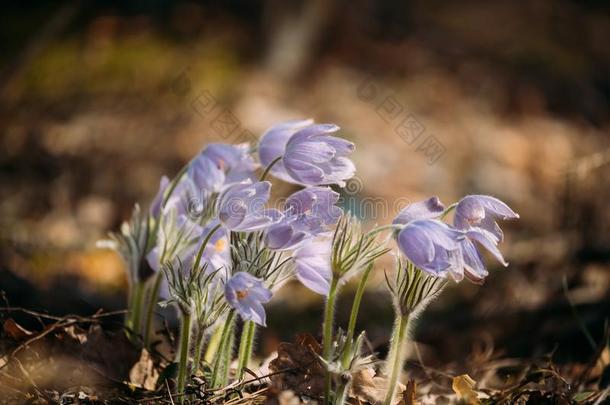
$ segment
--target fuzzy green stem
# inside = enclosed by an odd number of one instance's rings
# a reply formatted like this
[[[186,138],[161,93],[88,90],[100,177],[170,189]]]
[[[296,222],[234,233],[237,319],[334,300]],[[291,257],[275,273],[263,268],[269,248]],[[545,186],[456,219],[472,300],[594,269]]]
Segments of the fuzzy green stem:
[[[140,332],[142,307],[142,303],[144,292],[144,283],[140,282],[136,282],[134,289],[133,296],[131,300],[131,309],[130,314],[127,321],[129,327],[133,333],[133,337],[137,336]]]
[[[251,357],[253,349],[253,345],[255,334],[256,328],[256,324],[252,321],[246,321],[243,326],[242,335],[241,335],[239,351],[239,358],[238,365],[236,373],[236,377],[239,381],[243,376],[244,368],[247,367]]]
[[[356,291],[353,302],[346,337],[346,346],[342,361],[344,369],[348,367],[347,363],[349,359],[352,346],[359,309],[368,279],[374,265],[371,262],[364,271]]]
[[[227,351],[230,351],[231,342],[230,341],[234,322],[235,311],[231,310],[224,324],[220,341],[220,345],[215,357],[212,374],[211,385],[214,389],[222,385],[226,374],[223,368],[227,367],[227,361],[225,358],[227,354]],[[229,349],[226,349],[228,345]]]
[[[200,327],[199,328],[195,345],[195,353],[193,359],[192,374],[194,375],[198,372],[200,368],[203,349],[206,340],[205,335],[205,330]]]
[[[177,395],[179,394],[181,403],[184,401],[184,393],[186,382],[186,378],[188,370],[188,363],[191,329],[191,314],[183,313],[182,316],[182,322],[180,342],[178,365],[178,370]]]
[[[153,323],[154,317],[154,311],[156,306],[162,279],[162,273],[160,270],[154,277],[153,284],[148,299],[146,315],[145,321],[144,338],[144,347],[149,347],[150,341],[152,334]]]
[[[334,310],[338,286],[338,277],[333,276],[329,290],[329,294],[326,302],[323,329],[323,357],[326,361],[330,361],[333,337]],[[330,404],[331,382],[331,375],[327,371],[325,379],[325,388],[324,392],[325,404]]]
[[[347,394],[351,385],[351,381],[347,381],[340,384],[340,385],[337,389],[335,396],[334,404],[337,405],[342,405],[344,404],[346,400]]]
[[[388,363],[390,366],[389,372],[390,377],[389,381],[388,390],[385,398],[384,405],[391,405],[395,392],[398,380],[402,371],[404,360],[404,342],[408,329],[409,319],[409,315],[398,315],[392,335],[392,339],[391,346],[388,358]]]
[[[227,385],[229,380],[230,368],[232,360],[233,349],[235,337],[235,322],[232,322],[230,326],[229,334],[226,342],[224,346],[224,351],[223,355],[224,363],[222,368],[221,366],[221,373],[220,386],[223,387]]]

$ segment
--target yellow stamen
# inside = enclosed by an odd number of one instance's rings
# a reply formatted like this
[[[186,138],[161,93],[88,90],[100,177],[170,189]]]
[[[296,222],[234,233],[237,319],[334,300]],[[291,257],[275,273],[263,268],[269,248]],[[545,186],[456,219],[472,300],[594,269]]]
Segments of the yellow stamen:
[[[224,251],[227,243],[225,239],[219,239],[214,245],[215,251],[218,253],[220,253]]]

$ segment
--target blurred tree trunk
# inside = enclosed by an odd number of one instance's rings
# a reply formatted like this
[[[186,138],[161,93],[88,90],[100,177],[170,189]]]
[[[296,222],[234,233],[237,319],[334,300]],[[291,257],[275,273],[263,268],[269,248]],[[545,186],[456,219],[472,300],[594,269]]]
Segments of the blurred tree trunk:
[[[331,19],[338,5],[341,0],[284,1],[280,0],[272,0],[266,3],[265,13],[266,25],[271,28],[267,34],[269,39],[265,59],[266,68],[276,77],[287,80],[294,79],[311,65],[317,53],[318,48],[328,31]]]

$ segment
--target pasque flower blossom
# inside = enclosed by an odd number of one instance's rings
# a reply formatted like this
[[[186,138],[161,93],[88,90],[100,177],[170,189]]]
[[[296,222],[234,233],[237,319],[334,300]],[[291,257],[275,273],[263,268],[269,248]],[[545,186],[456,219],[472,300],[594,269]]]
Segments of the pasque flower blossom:
[[[259,142],[258,149],[259,159],[262,166],[266,167],[276,160],[284,155],[286,146],[290,138],[299,130],[313,124],[313,120],[310,119],[306,120],[299,120],[289,121],[277,124],[268,129],[261,137]],[[290,183],[297,183],[287,172],[281,159],[275,163],[271,169],[271,174],[280,179]]]
[[[496,236],[499,242],[503,240],[503,233],[496,221],[497,217],[504,220],[511,219],[516,219],[520,216],[512,210],[508,205],[496,198],[484,195],[469,195],[460,200],[456,206],[454,220],[454,226],[459,229],[468,229],[472,227],[478,227],[486,230]]]
[[[266,314],[262,304],[269,302],[272,296],[271,291],[264,286],[261,280],[246,272],[238,272],[231,277],[225,284],[225,296],[229,304],[236,309],[244,320],[251,320],[257,324],[262,326],[266,326]]]
[[[339,127],[333,124],[315,124],[300,130],[291,137],[287,143],[283,161],[285,167],[290,176],[298,182],[305,185],[327,185],[336,184],[344,188],[346,180],[348,180],[355,175],[355,167],[353,163],[348,157],[354,150],[354,144],[346,140],[329,135],[339,130]]]
[[[428,219],[420,219],[409,222],[397,235],[397,243],[403,254],[417,267],[433,275],[444,278],[451,276],[454,280],[459,281],[463,278],[463,259],[460,247],[460,241],[466,237],[464,233],[453,228],[441,221]]]
[[[332,274],[330,260],[332,243],[330,238],[322,237],[317,239],[311,240],[295,251],[293,255],[293,259],[295,263],[295,271],[297,279],[305,286],[316,293],[327,296],[329,292]]]
[[[250,147],[248,143],[233,145],[216,143],[208,145],[201,153],[201,156],[211,160],[225,175],[225,180],[226,184],[230,184],[247,180],[254,180],[254,170],[258,167],[249,151]]]
[[[457,203],[454,219],[454,227],[466,231],[467,238],[460,242],[460,247],[463,254],[466,276],[475,283],[481,283],[488,274],[487,270],[480,253],[475,244],[475,241],[487,250],[504,266],[508,265],[497,247],[498,243],[503,240],[503,233],[496,221],[497,218],[506,219],[514,219],[520,216],[500,200],[491,196],[479,195],[468,195]]]
[[[253,183],[246,182],[233,185],[224,190],[217,203],[217,207],[218,217],[223,226],[230,230],[245,232],[249,232],[262,229],[277,221],[281,218],[281,213],[274,209],[266,209],[265,205],[269,199],[271,183],[265,181]]]
[[[268,227],[265,232],[265,243],[270,249],[279,250],[286,250],[295,248],[308,239],[328,230],[329,226],[336,224],[344,211],[335,205],[339,198],[339,194],[333,191],[328,187],[309,187],[294,193],[286,200],[285,209],[279,222]]]
[[[306,185],[327,185],[336,184],[343,187],[346,180],[350,179],[355,174],[355,167],[353,163],[348,157],[354,150],[354,144],[346,140],[330,135],[340,129],[335,124],[312,124],[311,119],[303,121],[291,121],[273,127],[264,134],[259,144],[259,155],[262,164],[269,166],[275,159],[282,157],[281,161],[275,163],[271,171],[273,175],[291,183]]]

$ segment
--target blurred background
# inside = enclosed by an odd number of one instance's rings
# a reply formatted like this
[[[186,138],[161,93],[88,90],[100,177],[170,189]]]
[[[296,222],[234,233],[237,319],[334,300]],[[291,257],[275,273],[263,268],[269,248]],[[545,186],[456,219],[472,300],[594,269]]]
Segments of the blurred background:
[[[511,267],[495,268],[485,285],[455,284],[422,318],[414,333],[425,362],[470,372],[479,358],[534,357],[552,353],[556,362],[587,362],[594,352],[591,342],[599,343],[610,308],[610,62],[610,5],[601,1],[391,1],[356,0],[183,2],[162,0],[125,2],[103,1],[36,1],[35,6],[4,3],[0,17],[0,285],[5,303],[60,314],[124,308],[126,279],[122,263],[114,253],[96,249],[94,243],[127,219],[136,201],[147,207],[163,174],[172,175],[208,142],[255,142],[265,129],[281,120],[307,118],[340,124],[343,135],[356,143],[357,176],[343,193],[343,203],[371,225],[388,223],[404,204],[436,194],[446,205],[470,193],[491,194],[507,202],[522,218],[502,225],[507,238],[502,248]],[[287,286],[269,305],[269,327],[261,333],[259,352],[264,357],[300,332],[319,333],[323,300],[295,283]],[[367,330],[373,348],[383,354],[392,321],[392,309],[382,273],[393,266],[390,259],[379,264],[364,302],[359,327]],[[349,285],[341,296],[339,320],[345,326],[353,290]],[[274,191],[278,197],[293,190],[277,181]]]

